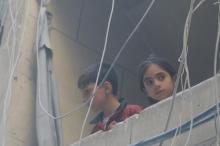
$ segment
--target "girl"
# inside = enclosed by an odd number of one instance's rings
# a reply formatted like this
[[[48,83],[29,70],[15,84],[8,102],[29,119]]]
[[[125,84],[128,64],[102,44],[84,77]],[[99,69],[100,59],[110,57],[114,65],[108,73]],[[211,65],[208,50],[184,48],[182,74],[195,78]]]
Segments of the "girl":
[[[139,69],[140,88],[142,92],[144,92],[150,99],[153,103],[160,101],[169,97],[172,95],[175,83],[175,78],[176,72],[174,68],[165,60],[161,58],[157,57],[153,55],[150,55],[147,59],[147,60],[140,64]]]

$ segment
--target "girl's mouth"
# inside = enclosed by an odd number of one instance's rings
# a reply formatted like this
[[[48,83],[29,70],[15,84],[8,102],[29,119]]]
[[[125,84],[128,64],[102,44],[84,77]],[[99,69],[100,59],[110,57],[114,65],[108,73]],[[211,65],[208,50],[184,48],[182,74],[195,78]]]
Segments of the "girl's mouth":
[[[160,90],[156,92],[156,95],[161,95],[163,92],[163,90]]]

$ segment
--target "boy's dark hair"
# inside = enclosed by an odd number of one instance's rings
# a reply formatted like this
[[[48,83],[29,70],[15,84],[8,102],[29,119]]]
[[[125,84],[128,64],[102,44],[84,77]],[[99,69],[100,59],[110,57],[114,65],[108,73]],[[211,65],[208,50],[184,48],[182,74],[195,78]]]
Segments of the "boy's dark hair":
[[[116,72],[113,68],[110,71],[109,70],[110,68],[111,65],[106,63],[103,63],[102,66],[98,82],[98,86],[100,83],[104,83],[106,81],[110,82],[112,86],[113,91],[113,95],[117,95],[118,89],[118,78]],[[100,64],[94,64],[90,66],[89,66],[81,75],[78,80],[78,87],[79,89],[83,89],[88,85],[91,83],[95,83],[96,81],[97,76]],[[108,70],[110,72],[109,73],[106,77],[106,73],[108,72]]]
[[[148,60],[143,61],[139,66],[138,70],[138,74],[140,83],[140,89],[143,93],[145,86],[144,88],[143,78],[146,71],[149,67],[152,64],[156,64],[158,65],[167,72],[168,72],[171,77],[174,78],[176,74],[176,70],[173,67],[173,66],[168,63],[168,61],[153,54],[152,54],[146,59]]]

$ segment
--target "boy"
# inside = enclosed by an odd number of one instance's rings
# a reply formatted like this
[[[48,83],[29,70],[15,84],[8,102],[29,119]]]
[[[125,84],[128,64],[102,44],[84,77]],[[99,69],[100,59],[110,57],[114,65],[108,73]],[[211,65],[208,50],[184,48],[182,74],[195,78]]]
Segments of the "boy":
[[[92,131],[92,133],[94,133],[100,130],[101,130],[105,131],[110,129],[117,123],[123,121],[127,118],[135,114],[140,112],[142,109],[140,106],[136,105],[128,105],[124,99],[122,98],[118,98],[117,94],[118,90],[118,80],[117,75],[114,69],[112,68],[108,75],[105,77],[106,74],[110,68],[110,64],[103,63],[98,82],[98,85],[96,91],[93,96],[94,97],[92,105],[92,110],[99,113],[90,123],[95,125],[95,126]],[[85,100],[89,100],[90,97],[92,97],[93,89],[94,89],[97,76],[99,67],[99,64],[89,66],[85,71],[80,77],[78,81],[78,87],[81,91]]]

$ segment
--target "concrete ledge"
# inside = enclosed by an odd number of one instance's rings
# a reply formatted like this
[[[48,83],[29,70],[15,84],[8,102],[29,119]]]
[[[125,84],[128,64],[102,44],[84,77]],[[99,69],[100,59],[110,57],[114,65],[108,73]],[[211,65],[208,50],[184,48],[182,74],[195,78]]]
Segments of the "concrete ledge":
[[[99,132],[89,136],[82,140],[81,145],[82,146],[125,146],[130,144],[139,142],[141,140],[157,135],[163,131],[166,123],[171,102],[171,97],[144,110],[138,115],[135,115],[125,121],[121,123],[117,124],[117,126],[111,130],[106,132]],[[191,88],[191,90],[187,90],[178,94],[175,103],[174,108],[170,122],[169,128],[173,128],[188,120],[190,120],[192,116],[194,116],[202,112],[215,103],[214,77],[207,80]],[[206,143],[204,141],[215,137],[215,128],[214,121],[210,121],[192,130],[189,141],[189,145],[197,145],[200,143]],[[187,132],[165,142],[164,141],[164,145],[170,145],[171,143],[175,143],[175,145],[184,145],[188,137],[189,133]],[[217,83],[220,84],[220,76],[218,75],[217,79]],[[78,146],[77,142],[74,146]],[[218,98],[220,95],[218,92]]]

